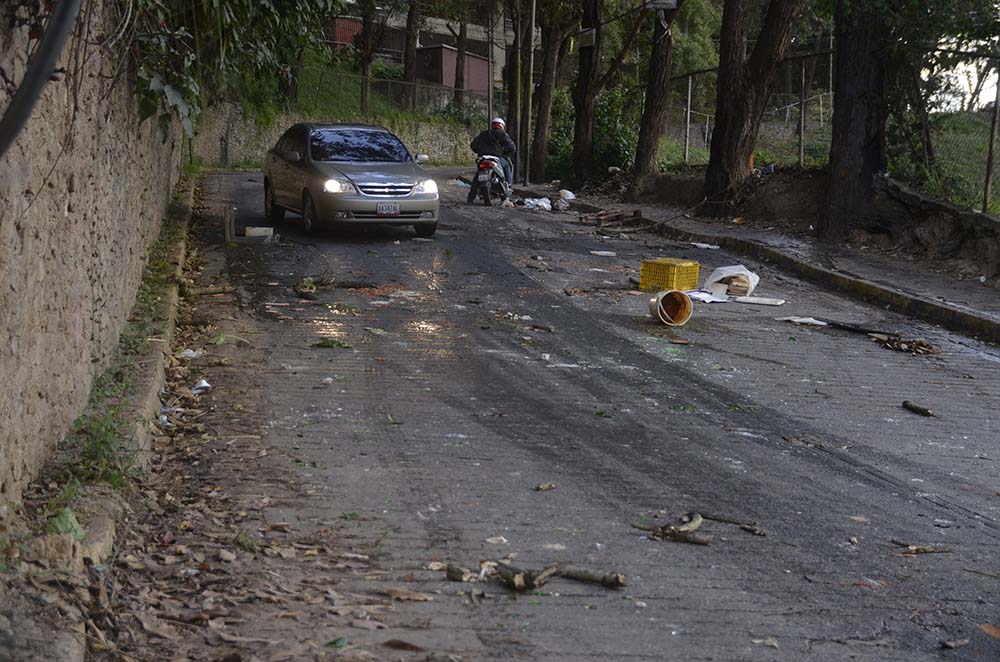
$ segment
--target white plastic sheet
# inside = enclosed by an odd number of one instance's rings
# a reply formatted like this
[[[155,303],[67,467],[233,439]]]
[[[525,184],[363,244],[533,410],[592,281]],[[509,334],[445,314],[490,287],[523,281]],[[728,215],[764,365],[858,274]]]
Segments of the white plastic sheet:
[[[758,285],[760,280],[759,276],[745,267],[743,264],[730,266],[719,267],[714,270],[709,276],[702,289],[711,291],[715,283],[722,283],[732,278],[737,278],[745,280],[747,284],[747,289],[746,296],[751,295]]]

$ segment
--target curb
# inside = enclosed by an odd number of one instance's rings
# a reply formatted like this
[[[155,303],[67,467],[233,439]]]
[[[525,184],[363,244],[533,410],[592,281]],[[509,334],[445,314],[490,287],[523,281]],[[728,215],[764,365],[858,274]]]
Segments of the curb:
[[[759,242],[720,234],[691,231],[665,222],[657,226],[656,233],[677,241],[711,243],[741,254],[774,264],[783,270],[803,279],[900,314],[938,325],[951,331],[982,341],[1000,344],[1000,321],[954,305],[914,295],[867,280],[813,264]],[[579,208],[589,213],[604,211],[601,207],[573,200],[571,208]],[[514,189],[518,195],[545,198],[547,194],[528,189]]]

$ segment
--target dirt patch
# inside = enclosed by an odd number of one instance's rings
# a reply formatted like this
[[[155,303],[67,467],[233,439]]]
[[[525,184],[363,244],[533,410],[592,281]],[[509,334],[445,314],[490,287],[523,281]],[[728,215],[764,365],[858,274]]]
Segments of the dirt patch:
[[[786,234],[803,235],[812,233],[826,205],[828,177],[825,173],[813,171],[801,172],[779,172],[758,178],[737,208],[736,216],[742,216],[748,226],[762,229],[775,230]]]

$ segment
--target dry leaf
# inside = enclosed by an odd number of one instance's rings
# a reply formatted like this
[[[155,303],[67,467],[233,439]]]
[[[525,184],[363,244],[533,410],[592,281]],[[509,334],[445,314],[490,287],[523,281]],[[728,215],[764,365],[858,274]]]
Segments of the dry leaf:
[[[1000,628],[997,627],[990,624],[981,624],[980,627],[981,630],[988,635],[996,639],[1000,639]]]
[[[422,651],[427,650],[420,646],[404,640],[396,639],[392,639],[385,641],[383,645],[397,650],[416,651]]]
[[[353,626],[361,629],[372,630],[385,629],[386,625],[378,621],[369,619],[352,619],[351,624]]]
[[[433,597],[427,594],[394,587],[390,587],[380,592],[385,595],[395,600],[408,601],[429,601],[433,599]]]
[[[138,614],[137,617],[141,624],[144,630],[159,637],[167,639],[177,639],[179,634],[176,628],[151,614]]]
[[[486,539],[486,542],[492,544],[507,544],[508,540],[502,536],[495,536]]]

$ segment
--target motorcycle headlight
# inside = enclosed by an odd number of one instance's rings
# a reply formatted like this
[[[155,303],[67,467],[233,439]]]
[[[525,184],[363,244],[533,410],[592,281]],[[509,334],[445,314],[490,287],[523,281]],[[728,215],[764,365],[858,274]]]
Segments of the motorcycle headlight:
[[[421,182],[417,184],[415,188],[415,192],[420,193],[429,193],[434,194],[438,193],[438,187],[434,179],[429,179]]]
[[[324,190],[329,193],[349,193],[354,191],[354,188],[352,184],[346,181],[334,179],[328,179],[324,184]]]

